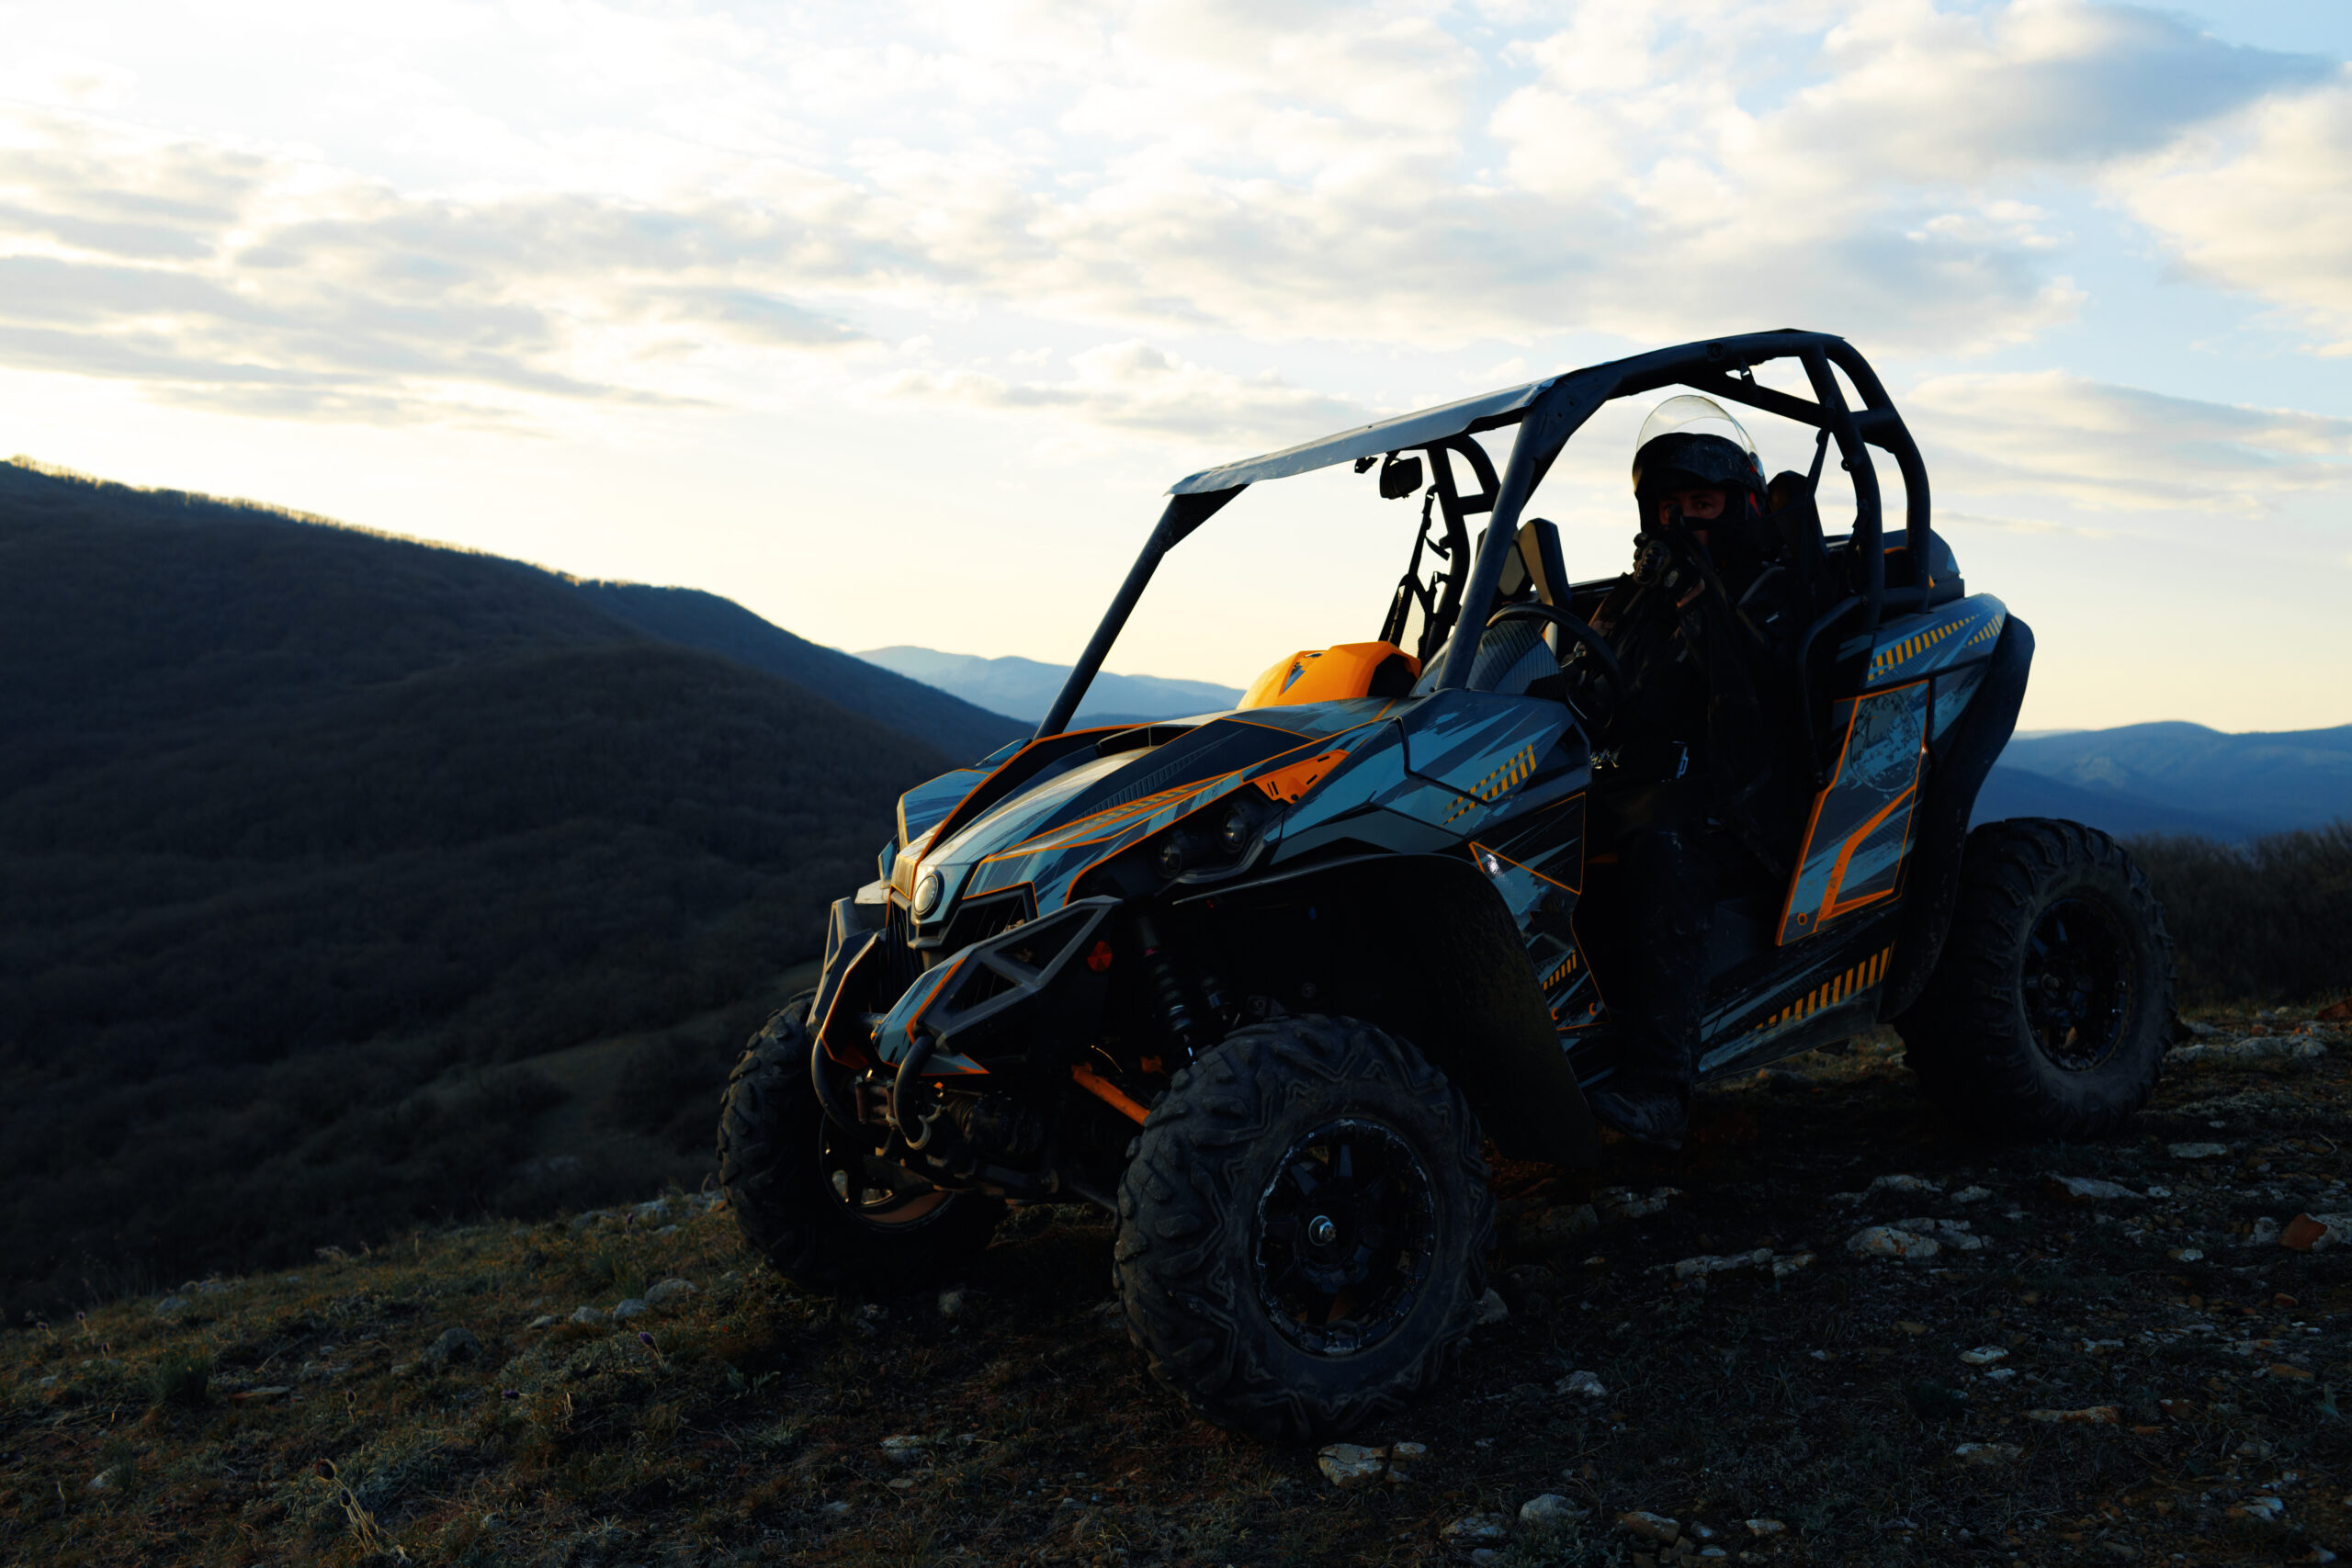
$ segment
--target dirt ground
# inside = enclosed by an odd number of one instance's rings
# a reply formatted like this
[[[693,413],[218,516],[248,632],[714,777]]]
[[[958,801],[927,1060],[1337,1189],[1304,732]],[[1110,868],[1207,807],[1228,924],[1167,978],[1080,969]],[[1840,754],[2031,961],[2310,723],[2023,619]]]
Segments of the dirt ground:
[[[855,1303],[795,1292],[745,1252],[724,1209],[688,1196],[561,1223],[420,1234],[364,1256],[95,1308],[77,1322],[15,1326],[0,1341],[0,1558],[21,1562],[1027,1563],[1254,1565],[1441,1562],[1529,1563],[2189,1563],[2322,1561],[2352,1542],[2352,1439],[2337,1398],[2352,1382],[2352,1241],[2300,1251],[2313,1215],[2346,1213],[2352,1031],[2295,1034],[2300,1016],[2213,1016],[2220,1046],[2263,1029],[2278,1055],[2177,1054],[2155,1102],[2122,1137],[2093,1146],[1983,1146],[1950,1137],[1926,1111],[1892,1042],[1868,1043],[1703,1095],[1693,1145],[1679,1156],[1618,1156],[1592,1176],[1504,1167],[1498,1320],[1480,1328],[1449,1384],[1363,1445],[1426,1444],[1402,1480],[1335,1486],[1310,1449],[1268,1448],[1194,1423],[1147,1379],[1109,1308],[1110,1222],[1080,1208],[1022,1210],[960,1290]],[[1557,1496],[1554,1523],[1521,1523],[1522,1504]],[[570,1320],[654,1296],[640,1316]],[[1639,1534],[1620,1519],[1638,1510],[1676,1521]]]

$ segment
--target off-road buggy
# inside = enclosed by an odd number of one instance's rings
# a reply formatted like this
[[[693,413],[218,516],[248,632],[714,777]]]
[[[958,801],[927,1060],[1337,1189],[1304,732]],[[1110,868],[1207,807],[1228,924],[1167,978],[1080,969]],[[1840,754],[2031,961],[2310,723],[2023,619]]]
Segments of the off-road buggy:
[[[1116,1214],[1115,1275],[1129,1334],[1157,1376],[1213,1421],[1297,1437],[1349,1428],[1432,1385],[1475,1321],[1493,1223],[1482,1139],[1510,1157],[1590,1165],[1601,1145],[1584,1096],[1621,1066],[1610,1016],[1611,863],[1587,845],[1587,803],[1606,753],[1613,651],[1588,620],[1615,580],[1572,581],[1553,525],[1521,513],[1566,440],[1607,401],[1674,387],[1795,421],[1816,433],[1811,470],[1774,480],[1776,631],[1758,641],[1757,689],[1776,699],[1775,761],[1809,800],[1782,841],[1736,856],[1713,920],[1700,1075],[1715,1080],[1892,1021],[1927,1091],[1956,1116],[1992,1131],[2079,1138],[2115,1127],[2149,1094],[2171,1021],[2169,955],[2157,908],[2123,851],[2090,828],[2042,819],[1968,826],[1974,796],[2018,714],[2033,638],[1996,598],[1969,592],[1931,521],[1919,450],[1869,365],[1840,338],[1783,330],[1665,349],[1403,417],[1184,479],[1036,735],[906,793],[875,881],[832,906],[820,984],[760,1031],[729,1080],[718,1139],[723,1185],[746,1236],[790,1280],[865,1289],[956,1275],[988,1242],[1006,1202],[1085,1200]],[[1252,485],[1346,462],[1376,475],[1382,497],[1420,500],[1421,528],[1378,638],[1282,660],[1232,712],[1181,721],[1070,730],[1069,719],[1164,554]],[[1825,537],[1815,495],[1833,445],[1854,498],[1850,532]],[[1905,527],[1883,529],[1873,446],[1900,470]],[[1793,359],[1810,399],[1759,382],[1755,367]],[[1517,427],[1499,476],[1476,434]]]

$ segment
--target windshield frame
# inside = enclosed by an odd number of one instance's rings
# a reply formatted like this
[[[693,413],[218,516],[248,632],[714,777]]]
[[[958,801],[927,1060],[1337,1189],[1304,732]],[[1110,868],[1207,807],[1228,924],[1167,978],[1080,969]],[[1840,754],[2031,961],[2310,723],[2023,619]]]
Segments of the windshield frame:
[[[1887,612],[1924,607],[1932,588],[1926,565],[1934,558],[1928,478],[1917,446],[1879,378],[1860,354],[1841,337],[1791,329],[1686,344],[1589,367],[1434,409],[1418,412],[1263,456],[1201,471],[1176,481],[1158,523],[1036,733],[1039,739],[1064,731],[1165,554],[1253,483],[1389,453],[1421,452],[1442,464],[1438,447],[1488,430],[1518,426],[1485,535],[1464,591],[1456,625],[1482,626],[1488,616],[1527,502],[1569,439],[1605,403],[1673,386],[1758,409],[1829,433],[1851,479],[1857,509],[1853,540],[1865,566],[1862,588],[1822,619],[1826,622],[1861,608],[1864,631],[1874,630]],[[1882,497],[1868,448],[1873,445],[1894,457],[1905,486],[1906,540],[1921,567],[1917,584],[1891,590],[1885,586]],[[1753,367],[1784,358],[1799,361],[1814,397],[1812,401],[1757,383]],[[1445,649],[1435,689],[1442,692],[1467,684],[1478,639],[1456,637]],[[1836,372],[1842,371],[1863,402],[1860,410],[1849,406]]]

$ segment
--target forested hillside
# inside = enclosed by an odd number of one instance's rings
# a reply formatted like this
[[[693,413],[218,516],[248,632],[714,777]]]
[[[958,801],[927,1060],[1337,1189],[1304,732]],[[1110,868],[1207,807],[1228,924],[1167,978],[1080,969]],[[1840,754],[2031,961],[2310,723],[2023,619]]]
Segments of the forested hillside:
[[[516,1061],[595,1037],[661,1027],[756,997],[820,943],[824,904],[871,875],[896,792],[948,764],[931,746],[744,664],[656,640],[541,570],[237,505],[0,467],[0,1306],[11,1315],[63,1290],[254,1266],[424,1218],[594,1200],[625,1174],[520,1168],[529,1126],[563,1091]]]

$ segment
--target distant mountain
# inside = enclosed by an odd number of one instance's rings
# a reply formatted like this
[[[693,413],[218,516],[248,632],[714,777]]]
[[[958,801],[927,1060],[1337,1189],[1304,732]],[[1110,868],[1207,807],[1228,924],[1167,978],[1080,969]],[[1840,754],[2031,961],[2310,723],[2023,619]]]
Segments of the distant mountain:
[[[2233,841],[2256,836],[2256,831],[2243,820],[2175,807],[2160,801],[2109,790],[2095,790],[2017,767],[1996,763],[1979,792],[1972,821],[1976,822],[2019,817],[2057,818],[2086,823],[2120,838],[2148,833],[2193,834]]]
[[[92,1281],[173,1280],[374,1239],[424,1217],[607,1201],[573,1178],[528,1179],[514,1166],[528,1128],[564,1091],[516,1062],[575,1043],[764,1004],[780,972],[819,950],[825,904],[870,877],[898,791],[951,764],[933,746],[753,665],[796,638],[766,639],[725,601],[589,589],[526,564],[182,493],[141,491],[0,463],[0,1319]],[[967,749],[1018,727],[835,654],[864,684],[830,680],[829,691],[963,728]],[[668,612],[681,640],[742,639],[734,659],[653,637],[613,604]],[[722,1071],[750,1022],[733,1017],[699,1049]],[[649,1173],[596,1176],[625,1191]]]
[[[951,694],[978,706],[1035,723],[1045,717],[1072,668],[1013,657],[993,659],[896,645],[865,651],[857,658]],[[1076,716],[1091,722],[1146,721],[1230,710],[1241,698],[1242,691],[1208,682],[1148,676],[1105,673],[1096,675]]]
[[[2352,726],[2306,731],[2228,734],[2190,723],[2164,722],[2105,729],[2020,735],[2010,741],[1979,800],[1977,818],[2035,814],[2068,816],[2119,833],[2178,830],[2238,840],[2352,817]]]
[[[958,761],[974,761],[1032,731],[1043,707],[1024,725],[1006,708],[990,711],[949,683],[931,681],[869,655],[855,656],[797,637],[727,598],[697,590],[602,581],[579,581],[577,591],[599,607],[661,640],[717,654],[797,682],[837,703],[933,745]]]

